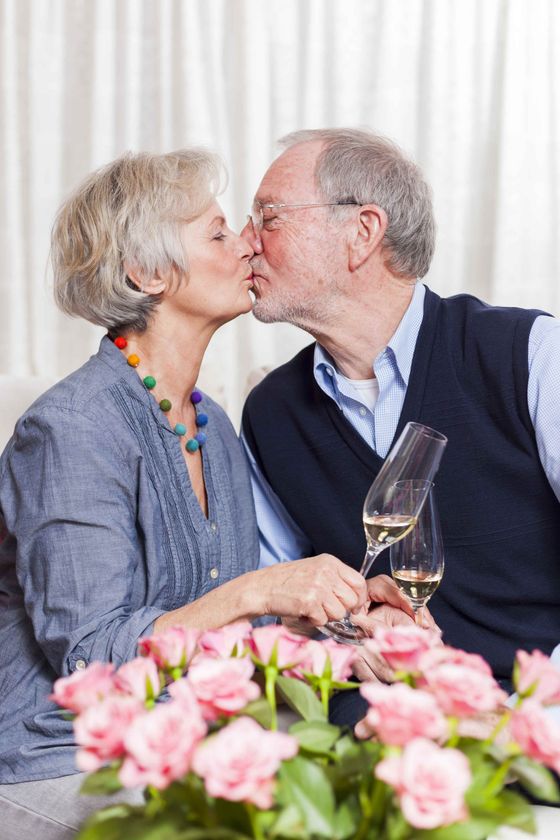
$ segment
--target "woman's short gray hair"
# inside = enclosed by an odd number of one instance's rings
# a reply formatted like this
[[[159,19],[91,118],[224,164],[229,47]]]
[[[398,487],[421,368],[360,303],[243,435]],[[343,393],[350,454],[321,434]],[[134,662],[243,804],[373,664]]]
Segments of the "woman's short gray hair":
[[[64,203],[57,214],[51,237],[51,260],[54,272],[54,293],[57,304],[66,314],[83,317],[114,332],[125,327],[140,332],[146,329],[150,315],[160,298],[137,289],[125,273],[125,263],[133,265],[141,277],[152,278],[158,269],[162,271],[174,268],[183,276],[189,271],[180,237],[181,224],[193,220],[208,208],[225,183],[225,171],[219,156],[204,149],[192,148],[164,154],[128,153],[91,174]]]
[[[395,272],[408,277],[423,277],[428,271],[435,247],[435,223],[433,214],[431,190],[418,166],[406,157],[400,148],[391,141],[370,131],[344,128],[295,131],[285,136],[279,142],[284,149],[308,141],[323,141],[324,147],[318,156],[315,174],[316,182],[322,196],[329,202],[351,202],[361,204],[374,204],[385,210],[389,219],[384,242],[390,253],[390,266]]]

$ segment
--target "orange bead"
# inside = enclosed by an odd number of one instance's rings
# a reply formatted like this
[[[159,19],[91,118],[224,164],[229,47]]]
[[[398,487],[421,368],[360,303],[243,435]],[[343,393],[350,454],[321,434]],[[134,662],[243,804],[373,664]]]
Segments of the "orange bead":
[[[136,354],[132,354],[127,357],[127,363],[134,368],[138,366],[140,362],[140,358]]]

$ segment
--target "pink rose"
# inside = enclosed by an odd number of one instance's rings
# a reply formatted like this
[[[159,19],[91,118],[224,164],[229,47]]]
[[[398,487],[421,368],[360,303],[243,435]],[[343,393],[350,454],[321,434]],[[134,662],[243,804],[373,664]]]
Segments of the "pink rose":
[[[119,773],[119,778],[124,787],[131,787],[151,785],[159,789],[164,789],[174,781],[183,777],[190,769],[193,753],[200,740],[205,736],[207,729],[200,713],[186,714],[182,702],[169,701],[158,705],[152,710],[136,718],[126,732],[124,741],[127,754]]]
[[[219,629],[211,630],[204,632],[199,640],[199,648],[205,655],[226,658],[233,656],[242,656],[251,634],[252,628],[251,624],[247,621],[240,621],[225,626]]]
[[[377,627],[374,639],[368,639],[365,643],[365,647],[373,653],[382,655],[393,669],[413,672],[417,670],[420,657],[424,651],[441,644],[440,634],[412,625],[399,625],[394,627]]]
[[[131,695],[143,702],[149,698],[156,698],[160,695],[161,685],[160,678],[157,666],[151,658],[139,657],[126,663],[120,667],[115,675],[114,684],[117,691]]]
[[[192,763],[193,770],[204,779],[207,792],[211,796],[231,801],[251,802],[261,809],[269,809],[273,804],[274,777],[282,761],[297,755],[298,744],[296,739],[286,734],[264,730],[252,719],[240,718],[221,730],[197,748]]]
[[[254,672],[254,666],[250,660],[245,658],[218,659],[207,657],[199,657],[192,665],[188,674],[188,681],[198,701],[205,719],[214,720],[222,715],[230,716],[236,714],[250,702],[260,697],[260,689],[251,679]]]
[[[560,773],[560,728],[538,702],[532,698],[525,701],[521,707],[513,712],[510,722],[510,731],[513,738],[527,755]]]
[[[106,763],[122,756],[124,752],[124,738],[130,725],[144,711],[141,703],[133,697],[113,695],[87,708],[74,720],[74,731],[76,742],[80,748],[77,753],[76,762],[78,769],[84,772],[94,771]]]
[[[188,717],[191,716],[197,719],[202,717],[202,712],[199,704],[188,678],[182,678],[169,685],[168,691],[173,700],[180,704],[183,710],[183,714]]]
[[[492,676],[492,672],[490,666],[480,655],[468,652],[448,646],[440,646],[429,649],[421,655],[419,662],[419,670],[422,672],[431,668],[444,664],[451,664],[464,666],[487,675]]]
[[[352,676],[352,666],[357,656],[356,650],[350,645],[339,644],[331,639],[323,641],[309,640],[302,650],[303,657],[298,665],[288,675],[300,678],[304,673],[310,673],[318,677],[322,677],[327,663],[327,659],[330,659],[332,674],[332,682],[345,682]]]
[[[176,626],[150,637],[144,637],[139,640],[139,650],[142,655],[152,657],[158,666],[167,670],[179,668],[185,670],[196,652],[200,631],[194,629]]]
[[[530,698],[544,704],[560,704],[560,671],[552,664],[551,660],[540,651],[534,650],[531,654],[520,649],[516,656],[516,666],[514,671],[515,683],[518,694],[523,695],[536,683],[536,687]]]
[[[393,787],[397,793],[403,814],[408,823],[418,829],[431,829],[467,819],[468,815],[464,798],[466,792],[471,782],[471,773],[469,763],[465,755],[456,749],[442,748],[425,738],[417,738],[406,745],[401,755],[384,759],[375,767],[375,776]]]
[[[257,659],[265,665],[270,663],[275,648],[276,650],[276,665],[281,670],[298,664],[303,657],[308,640],[303,637],[293,634],[281,625],[267,625],[253,630],[250,647]]]
[[[444,663],[424,671],[420,684],[435,696],[442,710],[447,714],[460,717],[473,715],[480,712],[492,711],[505,702],[507,695],[498,685],[492,676],[480,670],[461,665],[449,664]]]
[[[56,680],[53,687],[53,692],[49,698],[55,701],[58,705],[75,713],[80,713],[103,698],[110,694],[113,689],[113,677],[114,665],[97,662],[93,662],[84,670],[76,670],[72,675]]]
[[[402,683],[397,683],[390,686],[377,683],[363,683],[359,691],[370,705],[365,721],[375,732],[378,739],[387,745],[404,746],[415,738],[421,737],[433,739],[444,739],[448,733],[447,721],[433,696],[422,690],[416,690]]]

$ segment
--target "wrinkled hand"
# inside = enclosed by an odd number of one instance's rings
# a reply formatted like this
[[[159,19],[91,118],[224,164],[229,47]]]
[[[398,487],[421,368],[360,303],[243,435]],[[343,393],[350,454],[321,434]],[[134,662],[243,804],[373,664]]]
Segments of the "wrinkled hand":
[[[381,574],[367,580],[368,596],[371,602],[389,604],[396,608],[403,611],[414,620],[414,612],[407,598],[400,590],[394,581],[387,575]],[[396,620],[389,625],[393,627],[395,623],[404,623],[401,621]]]
[[[353,622],[360,625],[369,636],[373,636],[377,627],[393,627],[399,625],[409,625],[414,623],[414,619],[407,612],[390,604],[381,604],[373,607],[369,613],[353,616]],[[358,656],[353,665],[353,670],[356,677],[362,681],[377,681],[389,683],[394,680],[394,671],[388,664],[383,657],[363,647],[358,647]]]
[[[385,575],[379,575],[367,581],[369,596],[372,602],[382,602],[380,606],[374,604],[367,614],[362,613],[353,617],[354,623],[359,624],[369,636],[373,636],[377,627],[393,627],[399,625],[414,623],[414,612],[409,602],[391,578]],[[362,681],[394,682],[394,673],[383,657],[379,655],[360,647],[359,656],[354,664],[354,674]],[[440,632],[428,609],[424,607],[423,616],[423,627]]]
[[[280,615],[289,619],[307,619],[313,626],[320,627],[330,620],[341,620],[350,611],[358,610],[367,604],[369,599],[366,581],[359,573],[330,554],[322,554],[317,556],[275,565],[259,572],[258,585],[258,595],[263,606],[262,614]]]

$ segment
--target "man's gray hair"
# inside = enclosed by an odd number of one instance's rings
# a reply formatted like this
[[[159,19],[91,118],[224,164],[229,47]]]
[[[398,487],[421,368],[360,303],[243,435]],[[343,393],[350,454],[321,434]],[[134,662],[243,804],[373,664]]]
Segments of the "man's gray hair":
[[[150,316],[161,297],[142,293],[127,276],[124,263],[131,264],[142,278],[151,279],[157,271],[174,269],[181,278],[188,274],[188,266],[180,236],[182,223],[192,221],[208,208],[225,181],[225,172],[219,156],[204,149],[190,148],[166,154],[128,153],[91,174],[62,205],[55,220],[51,238],[51,260],[54,272],[54,292],[56,303],[67,314],[82,317],[113,332],[123,328],[141,332],[146,329]]]
[[[394,272],[409,277],[423,277],[428,271],[434,251],[435,239],[435,223],[433,214],[431,190],[418,166],[406,157],[400,148],[390,140],[367,130],[334,128],[295,131],[281,138],[279,142],[284,149],[306,142],[323,141],[324,147],[318,155],[315,173],[316,185],[326,202],[354,202],[361,205],[374,204],[385,210],[389,221],[383,243],[390,252],[390,265]],[[336,213],[340,208],[332,208]]]

